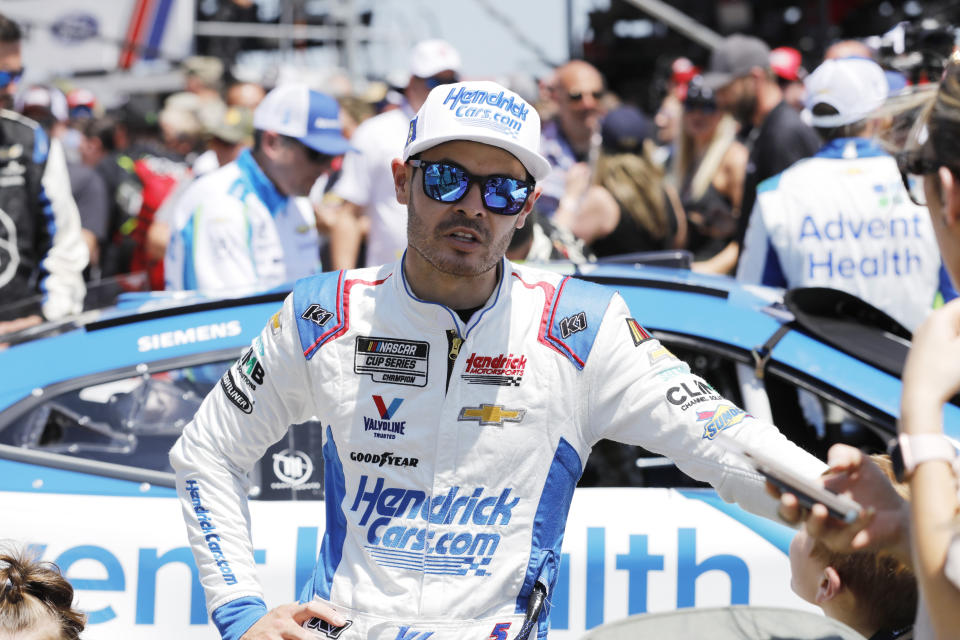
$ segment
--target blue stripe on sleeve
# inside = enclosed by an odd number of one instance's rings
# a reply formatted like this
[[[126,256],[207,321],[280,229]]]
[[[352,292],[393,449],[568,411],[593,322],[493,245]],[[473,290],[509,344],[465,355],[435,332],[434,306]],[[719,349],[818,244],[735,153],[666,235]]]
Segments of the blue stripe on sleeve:
[[[213,621],[223,640],[238,640],[261,618],[266,614],[268,610],[263,600],[256,597],[243,597],[218,607],[212,614]]]

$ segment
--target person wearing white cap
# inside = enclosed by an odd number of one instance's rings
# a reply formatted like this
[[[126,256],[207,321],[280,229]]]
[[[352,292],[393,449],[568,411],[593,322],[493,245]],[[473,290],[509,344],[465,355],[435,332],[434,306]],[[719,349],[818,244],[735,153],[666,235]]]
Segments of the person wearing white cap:
[[[418,43],[409,54],[409,80],[404,92],[405,100],[399,107],[373,117],[360,124],[350,141],[357,151],[346,155],[341,175],[333,188],[333,194],[342,201],[336,211],[336,223],[330,233],[330,250],[333,268],[348,268],[361,265],[360,256],[361,245],[365,242],[364,264],[370,266],[395,261],[404,249],[406,242],[406,210],[396,202],[390,172],[390,162],[402,147],[409,121],[420,107],[431,89],[438,85],[456,81],[461,67],[460,55],[453,46],[442,40],[427,40]],[[369,229],[364,236],[363,227]]]
[[[319,238],[313,208],[306,197],[315,181],[331,168],[332,160],[351,148],[341,132],[337,100],[299,83],[276,87],[262,101],[253,114],[254,148],[242,151],[237,159],[195,181],[180,198],[171,217],[173,232],[164,261],[166,289],[236,290],[274,286],[320,271]]]
[[[571,497],[592,447],[603,437],[641,446],[672,457],[686,473],[713,484],[724,497],[772,517],[778,504],[766,494],[762,478],[740,466],[714,439],[721,430],[815,476],[824,469],[821,462],[721,397],[643,329],[615,290],[508,261],[503,255],[515,229],[526,223],[550,167],[539,151],[540,123],[537,111],[520,96],[495,83],[477,81],[435,87],[409,124],[406,143],[391,163],[395,196],[408,212],[408,247],[400,260],[377,267],[325,273],[300,280],[242,359],[227,371],[169,454],[191,543],[212,618],[224,639],[337,638],[344,640],[437,640],[546,638],[551,600],[561,572],[561,543]],[[297,602],[266,610],[250,539],[244,475],[289,427],[314,415],[323,417],[326,527],[316,568]],[[298,465],[297,484],[317,482],[307,465]]]
[[[784,287],[827,287],[858,296],[892,317],[912,332],[932,309],[938,294],[951,296],[949,289],[941,289],[941,266],[932,224],[925,210],[911,202],[902,184],[896,162],[874,138],[878,121],[871,114],[885,103],[888,87],[882,67],[864,58],[828,59],[806,78],[806,105],[812,114],[812,123],[825,143],[812,158],[802,160],[757,187],[757,201],[746,235],[737,275],[740,281]]]

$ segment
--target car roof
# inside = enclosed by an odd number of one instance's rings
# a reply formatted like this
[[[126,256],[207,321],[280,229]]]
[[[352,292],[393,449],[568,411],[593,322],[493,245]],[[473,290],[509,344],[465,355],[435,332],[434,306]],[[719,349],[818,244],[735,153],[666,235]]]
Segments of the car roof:
[[[17,374],[0,392],[1,409],[52,385],[144,365],[144,371],[160,370],[166,363],[193,356],[210,358],[210,352],[222,352],[224,359],[236,357],[260,331],[270,315],[278,310],[289,288],[282,287],[244,297],[214,298],[194,293],[140,293],[123,296],[117,306],[87,317],[62,333],[16,345],[0,354],[2,367]],[[546,267],[618,289],[640,324],[665,336],[694,337],[748,354],[759,348],[795,317],[783,304],[783,290],[756,285],[744,285],[729,277],[700,274],[687,270],[640,265],[606,264],[573,265],[554,263]],[[899,416],[900,383],[898,377],[827,344],[829,340],[793,323],[771,350],[772,360],[792,371],[801,380],[817,379],[854,399],[864,400],[890,416]],[[905,344],[880,337],[876,350],[905,349]],[[959,413],[947,422],[960,425]]]

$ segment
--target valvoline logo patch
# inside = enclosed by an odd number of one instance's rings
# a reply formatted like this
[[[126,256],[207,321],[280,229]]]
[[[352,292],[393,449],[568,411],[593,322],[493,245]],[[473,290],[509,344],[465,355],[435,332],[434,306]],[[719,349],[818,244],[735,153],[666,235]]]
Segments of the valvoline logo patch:
[[[389,406],[386,405],[382,396],[374,395],[373,399],[382,420],[389,420],[393,417],[404,400],[401,398],[393,398]]]

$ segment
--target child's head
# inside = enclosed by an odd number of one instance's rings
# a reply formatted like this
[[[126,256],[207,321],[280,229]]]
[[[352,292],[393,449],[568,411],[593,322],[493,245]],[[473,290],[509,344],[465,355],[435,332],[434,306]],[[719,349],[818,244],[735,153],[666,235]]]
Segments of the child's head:
[[[0,555],[0,640],[77,640],[85,625],[86,616],[73,608],[73,588],[54,565],[35,561],[24,554],[15,552],[5,552]]]
[[[870,627],[869,635],[878,630],[898,630],[912,625],[917,609],[917,584],[913,572],[905,565],[888,554],[866,551],[851,553],[836,553],[807,535],[806,531],[801,529],[790,544],[791,586],[795,593],[805,600],[820,607],[826,615],[856,627]],[[893,479],[888,456],[872,456],[873,460]],[[894,483],[898,491],[907,499],[906,487]]]

